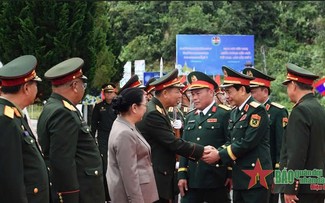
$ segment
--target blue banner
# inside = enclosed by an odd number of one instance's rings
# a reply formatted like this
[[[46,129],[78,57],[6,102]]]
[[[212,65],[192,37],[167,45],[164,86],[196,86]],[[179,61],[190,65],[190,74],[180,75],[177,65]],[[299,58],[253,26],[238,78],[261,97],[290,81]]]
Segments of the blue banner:
[[[143,77],[144,75],[143,79],[144,77],[143,85],[146,85],[150,78],[154,77],[155,78],[159,78],[160,76],[160,72],[144,72],[143,75],[144,73]]]
[[[200,71],[210,75],[222,74],[221,66],[225,65],[238,71],[241,71],[244,67],[245,63],[250,62],[254,64],[254,35],[182,35],[176,35],[176,67],[180,70],[181,74],[187,74],[192,71]]]

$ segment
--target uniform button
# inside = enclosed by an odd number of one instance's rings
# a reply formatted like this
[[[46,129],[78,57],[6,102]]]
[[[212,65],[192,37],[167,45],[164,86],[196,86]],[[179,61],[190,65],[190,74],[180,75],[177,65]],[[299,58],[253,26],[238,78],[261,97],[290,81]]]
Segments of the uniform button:
[[[200,139],[200,137],[197,137],[197,141],[201,140]]]
[[[242,125],[239,127],[242,128]]]
[[[88,127],[86,131],[89,132],[89,131]]]
[[[188,127],[188,130],[190,130],[190,127]]]
[[[52,186],[52,182],[50,182],[50,186]]]
[[[235,164],[236,164],[236,161],[232,162]]]
[[[50,169],[51,168],[47,167],[47,170],[50,171]]]
[[[216,167],[219,167],[219,164],[216,164]]]
[[[255,167],[255,163],[250,164],[253,166],[251,167]]]
[[[94,172],[96,176],[97,174],[98,176],[98,171],[97,170]]]
[[[164,171],[164,175],[167,175],[167,173],[168,172]]]
[[[235,140],[235,138],[232,139]]]
[[[31,140],[31,143],[35,142],[33,141],[35,140]]]
[[[37,192],[38,194],[38,188],[34,188],[33,192],[36,194]]]
[[[199,126],[198,129],[201,129],[202,127],[203,126]]]
[[[210,127],[213,129],[214,129],[214,126]]]
[[[237,128],[235,126],[232,128]]]
[[[211,113],[209,113],[208,116],[211,116]]]

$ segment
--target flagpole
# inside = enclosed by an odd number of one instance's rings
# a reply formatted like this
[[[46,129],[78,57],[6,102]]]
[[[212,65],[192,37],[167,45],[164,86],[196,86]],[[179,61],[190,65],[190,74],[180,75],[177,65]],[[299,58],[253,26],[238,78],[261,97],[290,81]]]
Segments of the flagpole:
[[[160,63],[160,77],[164,76],[163,75],[163,60],[161,56]]]

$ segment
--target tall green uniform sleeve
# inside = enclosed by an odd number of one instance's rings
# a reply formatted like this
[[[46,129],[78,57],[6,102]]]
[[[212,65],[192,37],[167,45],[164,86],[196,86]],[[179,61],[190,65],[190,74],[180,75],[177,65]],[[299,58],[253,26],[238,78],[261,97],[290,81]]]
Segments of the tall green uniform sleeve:
[[[272,167],[279,168],[280,159],[280,155],[282,144],[283,137],[285,129],[288,119],[288,114],[286,109],[281,109],[276,116],[275,123],[275,144],[276,160],[276,165]]]
[[[298,105],[294,109],[291,113],[289,121],[286,129],[286,133],[287,161],[288,159],[287,166],[288,169],[301,170],[306,169],[305,163],[308,158],[308,153],[310,141],[310,130],[311,122],[310,117],[304,115],[312,114],[314,112],[311,112]],[[295,183],[291,185],[285,185],[284,194],[296,194],[299,192],[295,190]]]
[[[75,119],[71,113],[68,109],[58,109],[55,113],[51,118],[53,118],[48,122],[48,126],[50,137],[50,148],[49,157],[51,169],[52,177],[53,184],[55,191],[62,192],[65,202],[78,202],[79,196],[79,185],[77,175],[77,171],[75,159],[78,157],[75,157],[77,147],[77,143],[80,126],[76,124]]]
[[[241,126],[243,131],[245,130],[243,137],[236,139],[236,132],[232,136],[233,140],[231,140],[231,144],[224,149],[219,152],[221,160],[224,164],[228,164],[240,157],[244,156],[258,145],[264,137],[265,135],[269,133],[269,121],[268,116],[264,108],[258,107],[253,112],[249,114],[249,118],[245,119],[248,121],[243,124],[246,126]],[[238,135],[242,135],[241,134],[240,126],[235,127],[238,131]],[[228,128],[233,128],[232,124],[230,123]],[[255,123],[258,122],[258,125]]]
[[[202,156],[204,150],[204,146],[184,141],[185,140],[176,138],[172,130],[171,129],[170,124],[166,125],[166,119],[157,111],[153,111],[149,113],[148,113],[146,117],[146,119],[147,131],[156,136],[151,136],[151,138],[155,140],[166,148],[167,148],[171,151],[182,156],[187,157],[193,160],[199,160]]]
[[[95,104],[92,114],[91,123],[91,133],[93,137],[95,137],[97,129],[98,129],[98,124],[100,113],[100,109],[99,104]]]
[[[28,202],[24,180],[24,171],[22,151],[21,145],[23,140],[21,138],[22,136],[17,128],[16,124],[10,119],[1,115],[0,120],[0,124],[1,132],[0,137],[2,141],[0,143],[0,148],[2,152],[4,152],[0,158],[0,202],[13,202],[26,203]]]

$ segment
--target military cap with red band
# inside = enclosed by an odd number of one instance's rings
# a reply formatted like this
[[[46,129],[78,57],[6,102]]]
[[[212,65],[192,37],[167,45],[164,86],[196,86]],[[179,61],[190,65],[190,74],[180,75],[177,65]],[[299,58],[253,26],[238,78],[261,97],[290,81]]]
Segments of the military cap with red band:
[[[157,80],[156,79],[156,78],[153,77],[149,79],[145,86],[144,90],[148,93],[149,93],[155,90],[155,87],[152,85],[149,84]]]
[[[42,81],[37,75],[35,71],[36,66],[37,64],[37,60],[34,56],[30,55],[23,55],[13,60],[6,64],[1,68],[0,69],[0,73],[1,85],[4,86],[15,86],[23,84],[29,81]]]
[[[313,73],[294,64],[288,63],[286,65],[287,71],[287,75],[286,80],[281,84],[287,85],[290,81],[294,81],[309,85],[313,85],[314,81],[320,76],[318,76]]]
[[[138,75],[133,75],[125,84],[119,91],[120,94],[124,89],[130,88],[133,88],[140,87],[142,84],[140,80],[139,79]]]
[[[224,73],[224,78],[223,85],[220,86],[223,87],[227,87],[232,86],[236,84],[246,86],[250,86],[250,81],[254,79],[254,77],[249,76],[236,71],[226,66],[222,66],[222,69]]]
[[[58,86],[64,84],[73,80],[79,78],[83,80],[87,80],[87,77],[83,75],[82,68],[84,61],[83,59],[76,57],[74,57],[66,60],[54,66],[47,71],[44,76],[48,79],[51,80],[52,85]]]
[[[162,90],[169,87],[176,87],[180,88],[184,87],[184,85],[180,83],[180,81],[177,76],[178,76],[178,69],[174,69],[174,70],[163,76],[155,81],[149,84],[155,86],[155,90],[158,91]]]
[[[207,88],[213,90],[214,90],[218,89],[218,85],[212,78],[205,74],[201,72],[197,71],[192,71],[194,72],[189,73],[187,77],[187,79],[190,84],[188,90],[192,90],[196,89]]]
[[[267,75],[260,71],[254,68],[245,68],[243,71],[243,73],[249,76],[254,77],[254,80],[251,80],[250,83],[250,87],[257,87],[261,86],[266,87],[270,87],[271,85],[271,81],[273,81],[276,79],[272,77],[268,75]]]

